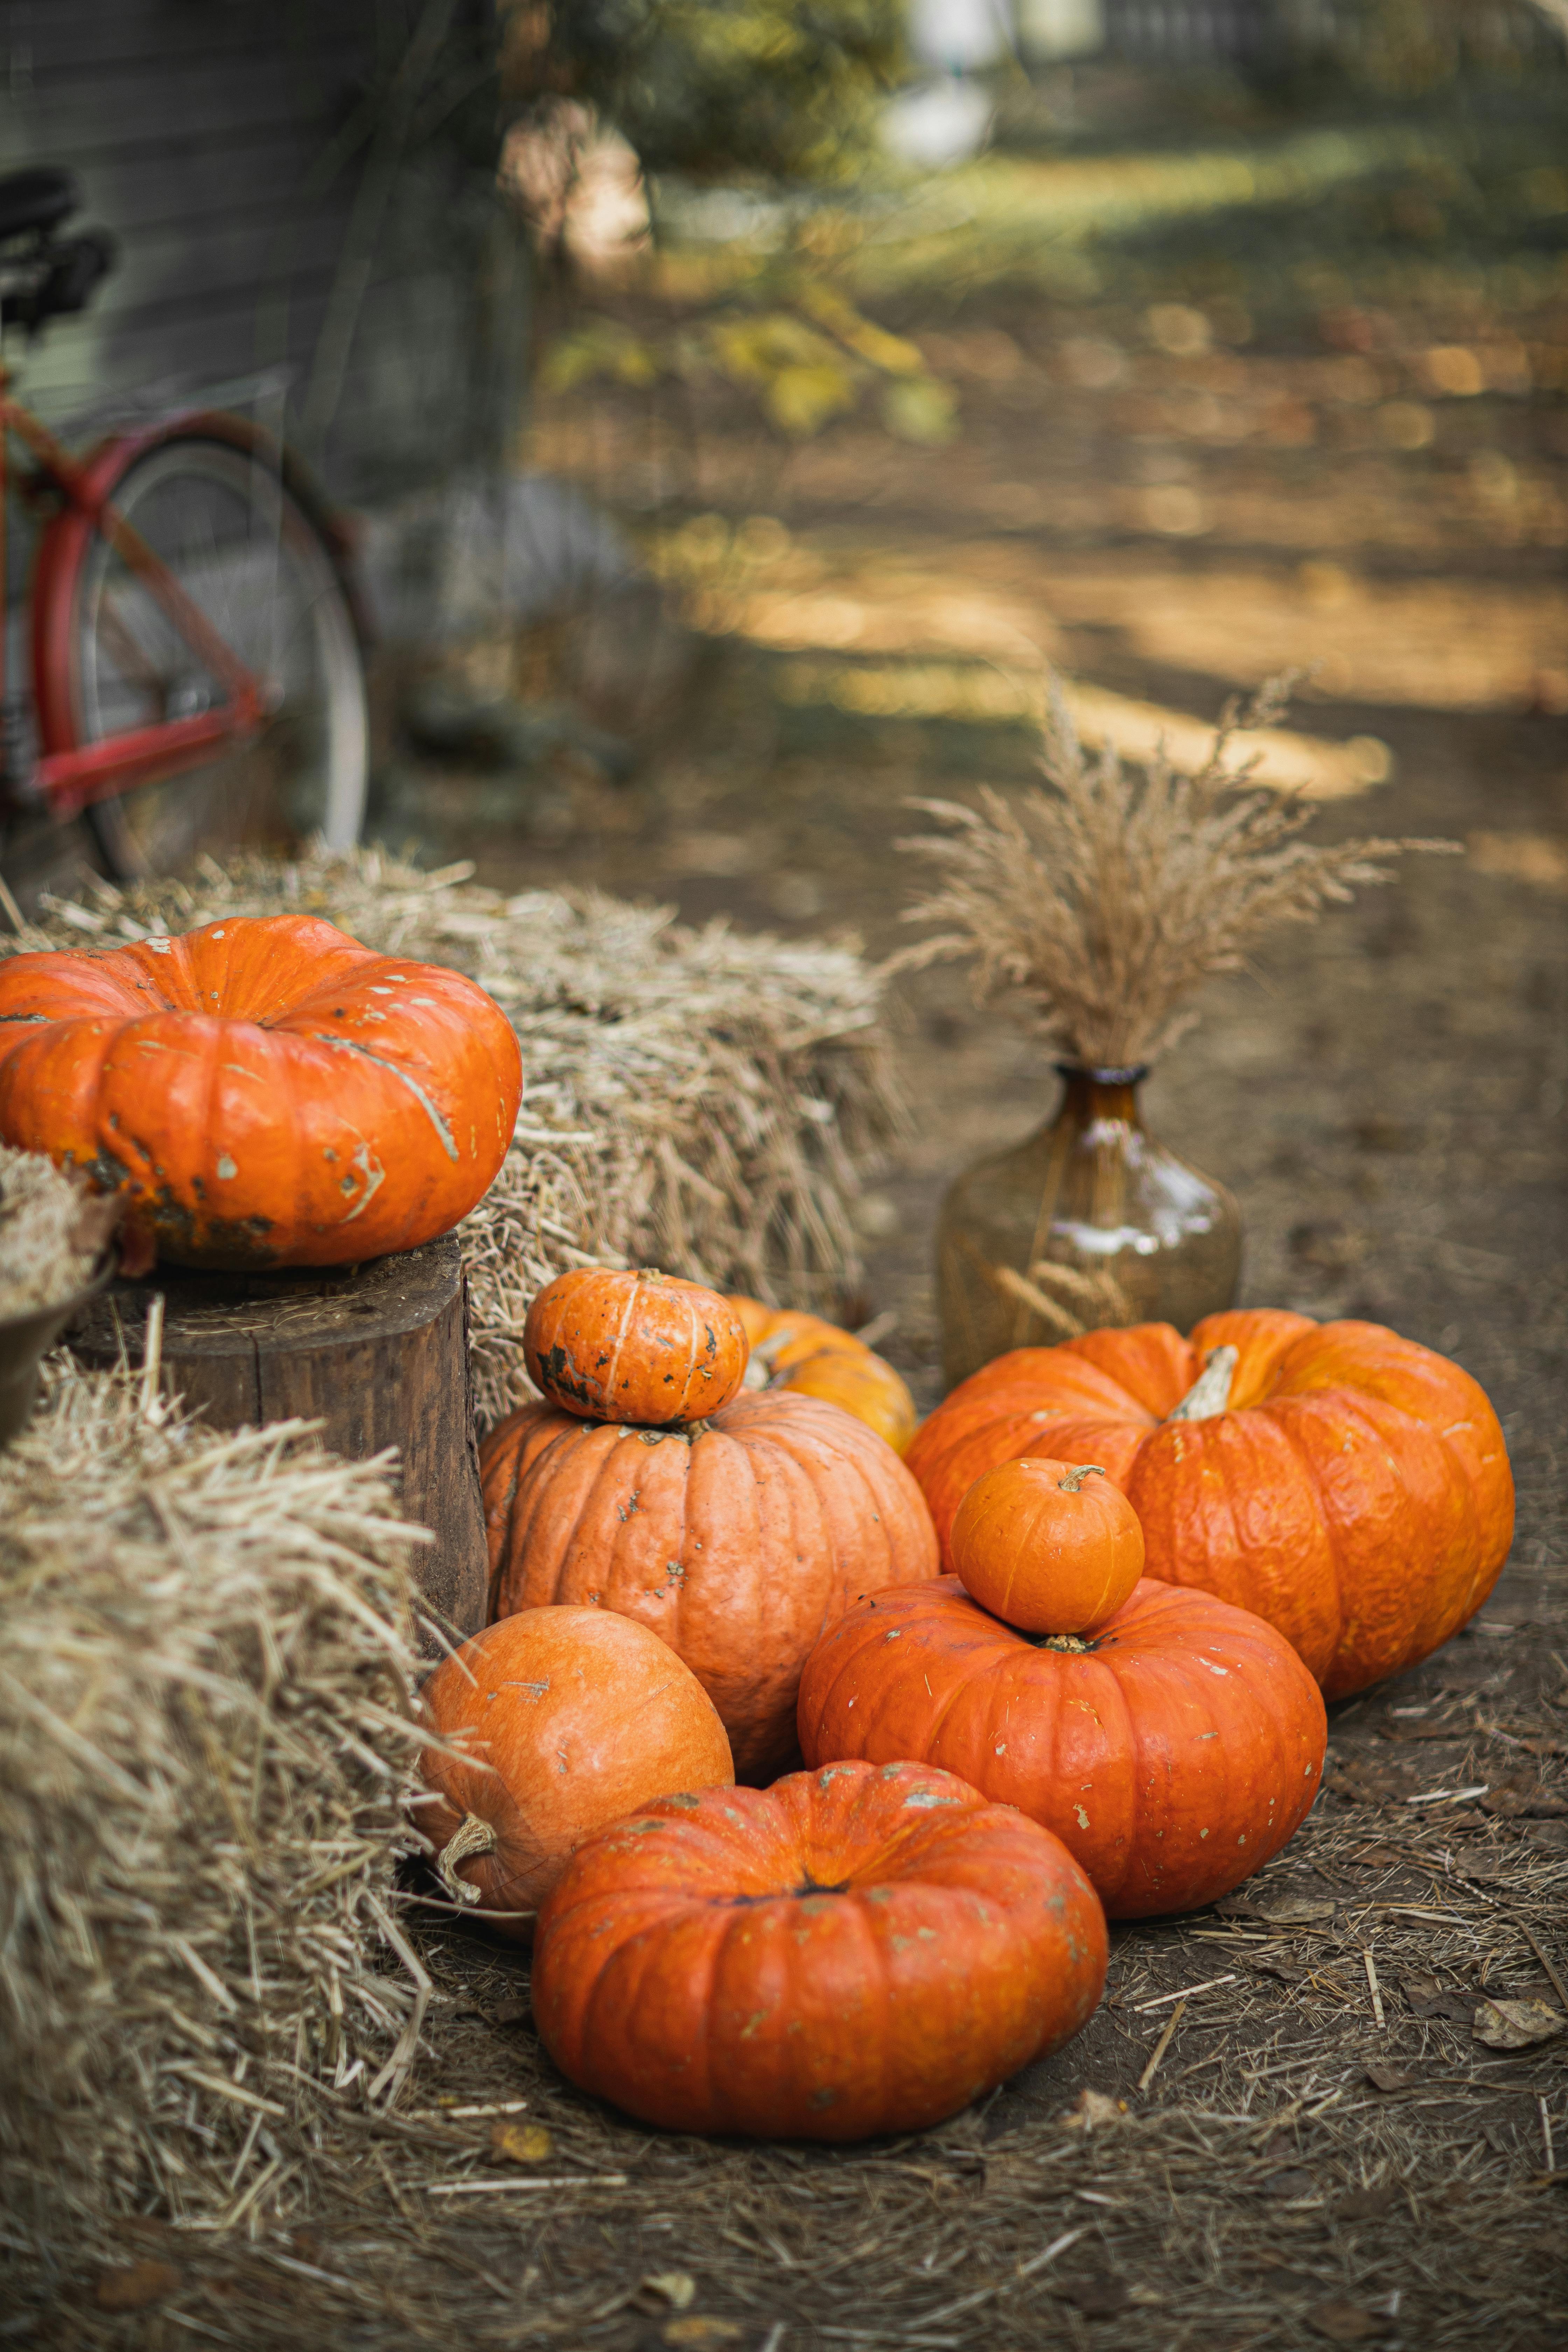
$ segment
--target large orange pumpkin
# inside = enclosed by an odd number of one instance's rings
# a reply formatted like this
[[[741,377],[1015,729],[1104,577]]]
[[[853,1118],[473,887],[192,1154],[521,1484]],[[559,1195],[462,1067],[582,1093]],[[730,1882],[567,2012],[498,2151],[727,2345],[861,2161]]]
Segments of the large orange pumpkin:
[[[747,1367],[748,1343],[742,1322],[724,1297],[701,1285],[651,1269],[627,1271],[595,1266],[569,1270],[541,1290],[529,1307],[523,1334],[529,1375],[550,1401],[576,1416],[663,1427],[700,1419],[725,1404],[737,1392]]]
[[[661,1641],[633,1622],[595,1609],[526,1611],[490,1626],[443,1660],[421,1691],[421,1719],[444,1744],[423,1752],[419,1773],[426,1792],[415,1811],[454,1898],[519,1917],[496,1921],[502,1930],[527,1936],[535,1911],[584,1838],[659,1795],[732,1783],[731,1759],[721,1724],[694,1676]]]
[[[994,1801],[1014,1805],[1058,1836],[1085,1870],[1113,1918],[1198,1908],[1229,1891],[1286,1843],[1317,1796],[1328,1735],[1322,1695],[1292,1648],[1258,1618],[1212,1598],[1147,1580],[1089,1643],[1028,1635],[988,1614],[951,1576],[871,1597],[837,1621],[806,1663],[799,1700],[800,1743],[807,1760],[912,1759],[959,1774]]]
[[[604,1607],[637,1619],[675,1648],[709,1692],[729,1733],[739,1775],[763,1778],[784,1767],[795,1751],[795,1706],[801,1665],[826,1623],[858,1594],[937,1573],[936,1539],[919,1488],[889,1447],[857,1419],[821,1401],[784,1393],[737,1399],[707,1422],[666,1432],[588,1423],[528,1406],[496,1427],[481,1448],[494,1615],[559,1601]]]
[[[1512,1540],[1513,1487],[1501,1427],[1479,1384],[1449,1360],[1377,1325],[1349,1320],[1320,1326],[1302,1315],[1240,1309],[1206,1318],[1185,1341],[1167,1324],[1097,1331],[1051,1348],[1014,1349],[961,1383],[922,1426],[909,1454],[945,1547],[963,1496],[980,1474],[1014,1456],[1041,1454],[1102,1465],[1131,1502],[1143,1528],[1148,1575],[1208,1591],[1258,1612],[1285,1633],[1332,1698],[1351,1694],[1425,1659],[1473,1614],[1493,1586]]]
[[[188,934],[98,951],[24,953],[0,963],[0,1139],[85,1170],[103,1190],[127,1194],[134,1222],[153,1234],[159,1255],[184,1264],[233,1267],[348,1264],[418,1245],[447,1231],[478,1202],[496,1175],[511,1139],[521,1094],[521,1051],[509,1022],[483,990],[454,971],[374,953],[315,918],[230,918]]]
[[[746,1296],[731,1295],[729,1302],[742,1318],[752,1350],[745,1385],[753,1388],[784,1389],[832,1402],[863,1420],[902,1455],[918,1427],[918,1412],[908,1387],[895,1369],[855,1335],[820,1318],[795,1310],[780,1310]]]
[[[848,1763],[784,1779],[770,1789],[667,1799],[586,1843],[574,1857],[541,1915],[531,1987],[535,2016],[545,2046],[570,2080],[647,2121],[678,2130],[842,2141],[932,2125],[1079,2032],[1099,2003],[1108,1958],[1104,1918],[1087,1880],[1056,1838],[943,1772]]]

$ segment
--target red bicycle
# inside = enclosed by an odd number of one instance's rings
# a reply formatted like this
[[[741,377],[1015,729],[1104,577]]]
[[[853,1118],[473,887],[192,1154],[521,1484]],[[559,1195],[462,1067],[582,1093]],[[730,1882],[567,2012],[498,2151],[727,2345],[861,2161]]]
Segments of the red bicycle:
[[[336,848],[358,839],[367,792],[368,739],[364,679],[345,535],[286,447],[242,415],[191,407],[105,438],[79,460],[11,393],[13,375],[0,355],[0,546],[5,545],[7,442],[14,436],[34,461],[16,480],[41,523],[30,592],[31,696],[6,688],[5,579],[0,575],[0,819],[27,813],[86,820],[110,875],[123,879],[179,868],[198,846],[297,845],[318,835]],[[0,322],[38,335],[50,319],[80,311],[114,262],[113,244],[103,233],[58,234],[79,201],[71,173],[35,169],[0,178]]]

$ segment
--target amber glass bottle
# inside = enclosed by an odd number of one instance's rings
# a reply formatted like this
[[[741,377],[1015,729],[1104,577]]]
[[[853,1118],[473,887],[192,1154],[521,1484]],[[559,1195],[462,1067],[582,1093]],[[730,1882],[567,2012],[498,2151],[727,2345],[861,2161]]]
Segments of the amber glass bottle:
[[[1094,1328],[1165,1319],[1184,1332],[1202,1317],[1234,1304],[1240,1263],[1240,1223],[1230,1192],[1152,1139],[1142,1127],[1136,1094],[1144,1068],[1107,1069],[1059,1064],[1065,1091],[1055,1117],[1025,1141],[960,1176],[946,1195],[938,1227],[938,1274],[945,1379],[950,1386],[1009,1348],[1055,1343]]]

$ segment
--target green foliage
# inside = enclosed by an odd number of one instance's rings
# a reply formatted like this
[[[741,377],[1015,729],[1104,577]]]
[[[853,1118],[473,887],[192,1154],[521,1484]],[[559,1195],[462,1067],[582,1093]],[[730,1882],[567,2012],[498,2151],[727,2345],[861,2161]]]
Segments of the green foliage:
[[[780,264],[764,272],[754,286],[714,312],[662,333],[641,336],[618,320],[590,314],[549,346],[540,372],[546,389],[563,393],[596,377],[643,389],[662,377],[697,378],[716,374],[754,397],[771,425],[789,439],[806,439],[858,405],[868,388],[876,390],[882,424],[898,437],[926,445],[944,442],[956,431],[957,402],[950,388],[931,373],[918,347],[870,321],[840,293],[800,265]]]
[[[829,184],[851,178],[872,151],[877,101],[897,80],[903,61],[901,0],[552,0],[547,10],[520,5],[514,13],[518,37],[508,40],[514,95],[547,90],[587,100],[624,133],[649,172],[674,171],[702,177],[761,175],[791,183]]]

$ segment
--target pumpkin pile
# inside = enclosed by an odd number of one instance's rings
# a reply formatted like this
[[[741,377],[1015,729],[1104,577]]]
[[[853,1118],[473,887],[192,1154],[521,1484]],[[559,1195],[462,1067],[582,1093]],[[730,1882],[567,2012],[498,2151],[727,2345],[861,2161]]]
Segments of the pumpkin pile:
[[[480,1453],[489,1549],[491,1619],[559,1602],[615,1612],[654,1632],[689,1665],[720,1713],[742,1780],[767,1780],[793,1759],[800,1669],[823,1630],[857,1595],[935,1575],[939,1558],[929,1513],[916,1483],[884,1437],[838,1404],[789,1389],[743,1390],[749,1343],[739,1309],[714,1292],[657,1273],[593,1268],[570,1272],[538,1294],[524,1331],[529,1369],[546,1402],[521,1408],[488,1435]]]
[[[1513,1532],[1513,1487],[1502,1431],[1484,1391],[1457,1364],[1380,1326],[1266,1310],[1237,1310],[1205,1318],[1186,1339],[1165,1323],[1099,1330],[1049,1348],[1013,1349],[960,1383],[919,1431],[908,1460],[926,1496],[950,1566],[958,1510],[977,1477],[1012,1458],[1042,1454],[1100,1465],[1130,1502],[1142,1527],[1149,1575],[1258,1612],[1287,1638],[1331,1698],[1348,1696],[1431,1655],[1483,1604],[1505,1561]]]

